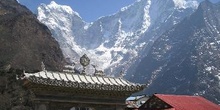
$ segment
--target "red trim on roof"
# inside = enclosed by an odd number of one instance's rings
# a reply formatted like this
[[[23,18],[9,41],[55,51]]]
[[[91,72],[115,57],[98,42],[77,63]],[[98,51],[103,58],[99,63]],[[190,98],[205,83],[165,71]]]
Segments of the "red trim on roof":
[[[174,108],[176,109],[174,110],[220,110],[220,106],[213,103],[200,96],[195,96],[179,95],[172,95],[158,94],[154,94],[154,96],[155,96],[162,100]]]

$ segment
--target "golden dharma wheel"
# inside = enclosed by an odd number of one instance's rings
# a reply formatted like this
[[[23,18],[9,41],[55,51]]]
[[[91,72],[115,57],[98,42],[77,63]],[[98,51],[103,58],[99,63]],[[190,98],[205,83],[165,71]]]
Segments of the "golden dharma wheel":
[[[85,53],[80,59],[80,64],[84,67],[89,65],[90,61],[90,60]]]

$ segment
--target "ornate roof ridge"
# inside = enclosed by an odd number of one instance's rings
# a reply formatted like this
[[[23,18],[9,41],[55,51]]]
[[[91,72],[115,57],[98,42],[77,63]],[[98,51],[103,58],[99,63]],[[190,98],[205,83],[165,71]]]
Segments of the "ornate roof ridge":
[[[108,76],[98,76],[93,74],[89,75],[91,74],[79,74],[75,73],[63,72],[49,71],[45,70],[47,71],[42,71],[36,72],[39,74],[41,72],[47,72],[56,73],[69,74],[77,75],[84,76],[98,77],[107,78],[120,79],[124,80],[129,83],[131,83],[133,82],[131,82],[127,80],[122,77],[118,77]],[[32,73],[24,73],[26,74],[34,74]],[[140,83],[132,83],[134,84],[138,84]],[[36,74],[36,73],[35,72],[35,74]],[[30,75],[28,75],[28,76],[29,76]]]
[[[30,81],[30,82],[43,84],[46,85],[62,86],[69,87],[75,87],[73,88],[80,87],[84,87],[84,89],[87,87],[92,87],[92,84],[95,88],[92,89],[116,90],[117,91],[138,91],[144,89],[144,87],[147,85],[142,84],[129,82],[129,81],[120,77],[115,78],[115,77],[100,76],[96,76],[81,74],[74,74],[62,72],[44,71],[39,71],[41,72],[33,73],[24,73],[24,79],[26,79]],[[76,86],[73,86],[74,85]],[[99,88],[100,87],[102,88]]]

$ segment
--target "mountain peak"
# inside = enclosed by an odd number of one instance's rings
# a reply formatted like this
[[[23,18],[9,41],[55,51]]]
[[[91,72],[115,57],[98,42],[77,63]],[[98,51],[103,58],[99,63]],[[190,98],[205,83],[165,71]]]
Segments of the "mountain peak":
[[[77,58],[85,53],[91,58],[92,63],[109,72],[109,74],[119,71],[121,67],[125,66],[127,68],[132,64],[130,63],[143,56],[141,52],[151,43],[151,39],[154,39],[167,29],[171,27],[182,19],[187,15],[191,14],[194,9],[190,7],[186,7],[186,10],[182,9],[179,11],[175,6],[172,0],[137,0],[136,2],[130,5],[123,8],[116,13],[111,15],[102,17],[90,24],[88,24],[83,21],[80,18],[64,12],[60,11],[65,6],[56,4],[56,8],[49,8],[54,6],[54,2],[44,7],[49,9],[41,8],[43,13],[38,13],[38,19],[49,27],[52,32],[54,37],[58,40],[65,56],[70,59],[77,63]],[[185,4],[190,0],[186,0],[187,2]]]
[[[50,4],[51,5],[56,5],[54,6],[58,5],[55,1],[51,1]]]
[[[71,14],[73,13],[73,11],[70,6],[64,5],[59,5],[54,1],[50,1],[52,2],[48,5],[46,6],[51,9],[55,9],[61,12],[65,12]],[[77,14],[78,16],[78,13]]]
[[[60,5],[55,2],[56,1],[51,1],[50,4],[46,5],[47,4],[41,4],[39,8],[38,6],[38,12],[41,11],[53,12],[62,13],[68,14],[75,15],[79,17],[81,16],[77,13],[78,12],[73,11],[71,7],[66,5]]]

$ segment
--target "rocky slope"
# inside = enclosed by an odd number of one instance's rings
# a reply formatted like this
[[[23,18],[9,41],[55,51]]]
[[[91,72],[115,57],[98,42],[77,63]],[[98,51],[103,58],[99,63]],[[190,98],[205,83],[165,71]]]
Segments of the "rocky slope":
[[[180,23],[165,33],[157,40],[155,42],[150,50],[149,54],[144,58],[142,59],[140,63],[137,67],[135,73],[135,77],[130,77],[130,80],[143,83],[148,83],[149,87],[144,91],[149,94],[156,93],[165,93],[182,94],[201,95],[216,103],[220,104],[220,87],[219,83],[220,79],[220,67],[219,63],[220,59],[220,37],[219,33],[220,29],[220,4],[212,4],[209,0],[201,3],[197,11],[190,16],[185,19]]]
[[[23,69],[30,72],[37,71],[41,70],[41,62],[44,62],[48,70],[61,70],[64,63],[63,55],[60,49],[58,44],[52,36],[51,38],[51,34],[49,30],[46,26],[39,22],[35,15],[31,12],[25,7],[21,5],[15,0],[1,0],[0,3],[0,67],[2,71],[7,71],[10,69]]]
[[[58,41],[63,52],[65,57],[70,59],[76,63],[78,63],[79,56],[82,56],[85,52],[91,59],[92,64],[97,65],[101,69],[105,69],[106,73],[116,76],[123,67],[126,71],[131,66],[135,66],[139,59],[146,55],[149,48],[154,40],[158,38],[162,33],[170,28],[179,22],[185,17],[193,12],[197,8],[198,2],[194,0],[179,0],[181,1],[173,0],[138,0],[133,4],[129,6],[123,8],[115,14],[99,18],[98,20],[91,23],[84,22],[82,18],[68,6],[59,5],[52,1],[49,5],[42,4],[38,9],[38,18],[40,21],[48,26],[52,33],[54,38]]]

